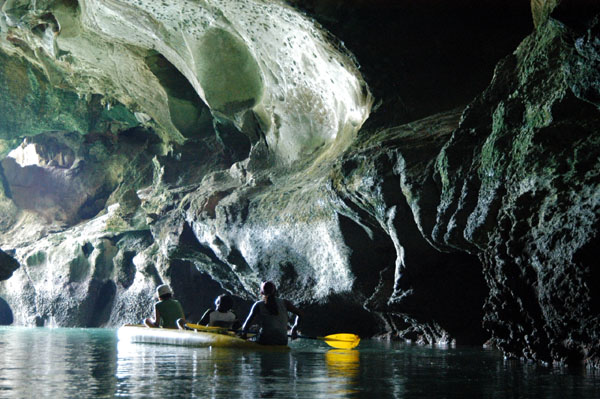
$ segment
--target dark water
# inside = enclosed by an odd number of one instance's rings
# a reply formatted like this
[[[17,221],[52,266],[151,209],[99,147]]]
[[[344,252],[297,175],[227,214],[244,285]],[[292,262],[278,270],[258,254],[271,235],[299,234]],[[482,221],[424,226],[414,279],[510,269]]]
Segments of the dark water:
[[[297,340],[289,353],[262,353],[220,348],[192,348],[118,343],[115,330],[101,329],[60,329],[0,327],[0,398],[183,398],[187,397],[210,398],[476,398],[600,398],[600,373],[551,368],[514,361],[505,361],[498,352],[476,348],[454,348],[444,349],[363,341],[356,351],[331,350],[322,342]]]

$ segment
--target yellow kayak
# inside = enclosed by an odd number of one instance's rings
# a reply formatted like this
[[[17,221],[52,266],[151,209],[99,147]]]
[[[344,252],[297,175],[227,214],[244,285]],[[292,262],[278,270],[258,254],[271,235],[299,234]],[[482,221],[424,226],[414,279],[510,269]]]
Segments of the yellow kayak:
[[[125,325],[118,330],[118,340],[134,343],[141,343],[162,344],[197,347],[220,347],[275,351],[288,351],[290,348],[286,345],[261,345],[251,341],[244,340],[232,333],[217,327],[213,328],[215,332],[211,332],[212,327],[203,327],[203,331],[193,330],[181,330],[157,328],[150,328],[140,325]]]

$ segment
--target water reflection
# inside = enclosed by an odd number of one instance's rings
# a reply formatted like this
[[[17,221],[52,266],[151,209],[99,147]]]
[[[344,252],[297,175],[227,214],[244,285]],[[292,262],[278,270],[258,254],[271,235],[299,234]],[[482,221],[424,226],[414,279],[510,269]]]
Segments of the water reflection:
[[[332,384],[330,394],[343,397],[353,397],[359,393],[358,387],[359,365],[360,358],[358,350],[331,349],[325,353],[325,359],[329,377],[333,379],[337,380],[337,384]]]
[[[118,346],[118,358],[116,375],[118,380],[116,394],[132,397],[179,397],[228,398],[348,398],[357,397],[360,370],[359,351],[327,351],[323,348],[306,347],[286,352],[256,352],[223,348],[189,348],[132,344],[120,342]]]
[[[529,398],[600,398],[600,377],[597,373],[578,370],[556,369],[504,360],[498,352],[471,348],[451,348],[443,349],[363,341],[357,350],[330,350],[321,343],[293,343],[291,352],[284,353],[257,352],[220,348],[193,348],[170,346],[118,343],[115,330],[89,329],[35,329],[0,327],[0,397],[9,399],[37,397],[60,398],[227,398],[299,398],[378,398],[388,399],[468,397]]]
[[[91,330],[71,330],[66,335],[64,329],[44,329],[6,328],[0,336],[1,358],[0,377],[0,396],[4,398],[20,398],[45,396],[60,397],[113,397],[115,384],[116,352],[116,338],[112,333],[100,330],[95,333]]]
[[[330,375],[338,377],[345,377],[350,379],[357,376],[359,371],[359,350],[353,350],[333,349],[326,352],[325,356],[327,368],[328,368]]]
[[[118,382],[117,394],[122,395],[126,393],[131,397],[147,397],[152,394],[156,397],[180,397],[233,398],[289,397],[290,389],[288,382],[293,374],[295,363],[289,352],[283,353],[254,353],[237,349],[217,348],[192,348],[136,344],[119,342],[118,349],[117,378]]]

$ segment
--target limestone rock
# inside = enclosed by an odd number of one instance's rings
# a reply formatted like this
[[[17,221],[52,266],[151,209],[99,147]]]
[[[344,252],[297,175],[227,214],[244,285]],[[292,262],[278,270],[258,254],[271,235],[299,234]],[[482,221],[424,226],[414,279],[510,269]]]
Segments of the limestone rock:
[[[547,20],[550,14],[560,1],[561,0],[531,0],[531,7],[534,26],[537,27],[544,24]]]
[[[556,20],[550,20],[521,44],[518,50],[499,64],[491,86],[467,108],[459,127],[437,157],[436,178],[442,189],[436,224],[430,235],[438,245],[463,249],[480,255],[490,292],[485,307],[485,326],[492,334],[496,343],[508,354],[531,359],[572,363],[584,360],[597,365],[598,319],[596,290],[599,281],[591,248],[596,247],[600,204],[598,153],[600,149],[596,129],[600,119],[597,21],[584,32],[574,31]]]
[[[440,194],[438,184],[432,179],[436,155],[458,124],[460,112],[454,111],[381,132],[357,143],[344,157],[333,177],[334,187],[345,205],[338,210],[345,216],[343,236],[353,253],[349,265],[369,299],[364,303],[368,308],[383,315],[391,333],[403,338],[428,343],[448,343],[451,339],[460,342],[484,342],[485,335],[479,322],[482,315],[481,310],[487,291],[483,278],[479,261],[473,256],[458,252],[440,251],[425,234],[434,223],[432,216]]]
[[[115,104],[109,108],[103,103],[104,98],[98,94],[81,97],[57,84],[45,75],[44,70],[22,58],[0,51],[0,107],[2,114],[0,121],[0,153],[4,156],[17,145],[20,137],[32,136],[49,131],[76,131],[83,134],[93,131],[98,132],[108,128],[125,129],[138,125],[133,114],[121,104]]]
[[[112,2],[86,0],[77,2],[41,2],[7,3],[2,7],[4,28],[0,32],[0,49],[6,53],[18,55],[40,68],[50,81],[58,83],[67,90],[87,96],[105,92],[107,104],[121,103],[133,111],[151,117],[146,125],[155,129],[164,141],[182,144],[187,134],[195,135],[195,123],[207,119],[198,103],[198,97],[219,117],[228,120],[243,130],[245,120],[252,117],[257,119],[270,146],[283,162],[293,161],[319,148],[352,137],[368,116],[372,100],[353,59],[324,32],[317,28],[313,22],[281,1],[266,3],[254,0],[189,3],[184,2],[158,3],[149,0]],[[165,67],[170,74],[181,75],[184,85],[177,89],[163,72]],[[256,24],[256,18],[267,14],[271,16],[267,22]],[[183,115],[180,106],[184,106],[192,112]]]
[[[134,187],[149,182],[151,177],[148,173],[147,167],[153,154],[144,152],[149,146],[151,138],[136,142],[130,139],[137,134],[130,132],[124,133],[117,137],[111,134],[91,134],[83,136],[76,132],[50,132],[27,138],[1,161],[3,173],[12,202],[19,208],[34,211],[49,223],[55,221],[72,225],[83,219],[89,219],[104,209],[111,193],[122,182],[127,179]]]

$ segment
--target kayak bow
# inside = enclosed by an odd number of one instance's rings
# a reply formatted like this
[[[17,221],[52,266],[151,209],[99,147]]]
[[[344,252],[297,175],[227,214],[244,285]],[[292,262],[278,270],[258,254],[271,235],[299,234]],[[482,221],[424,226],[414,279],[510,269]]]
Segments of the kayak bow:
[[[120,341],[135,343],[142,343],[161,344],[185,346],[198,347],[219,347],[274,351],[289,351],[288,345],[263,345],[242,339],[231,332],[219,333],[214,331],[197,331],[157,328],[150,328],[140,325],[126,325],[118,329],[118,337]]]

